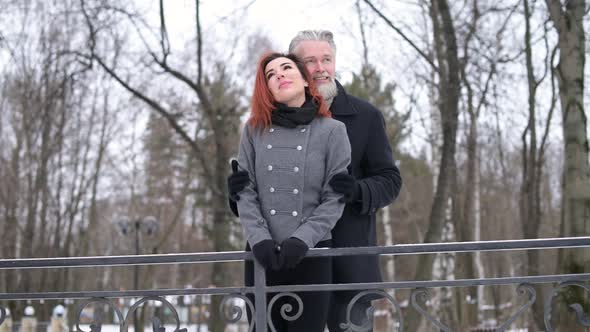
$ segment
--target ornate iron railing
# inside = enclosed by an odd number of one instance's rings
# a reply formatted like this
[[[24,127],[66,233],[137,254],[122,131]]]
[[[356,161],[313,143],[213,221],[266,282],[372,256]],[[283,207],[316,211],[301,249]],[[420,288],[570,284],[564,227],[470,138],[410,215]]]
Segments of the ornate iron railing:
[[[118,318],[121,332],[127,331],[135,311],[147,301],[159,302],[173,313],[176,324],[175,332],[182,331],[179,316],[174,307],[164,296],[197,295],[224,295],[220,308],[229,324],[240,320],[244,314],[243,309],[230,300],[243,299],[254,317],[247,330],[252,332],[255,326],[267,326],[272,331],[276,331],[270,313],[279,298],[290,297],[298,303],[296,310],[289,304],[282,304],[280,311],[282,318],[290,321],[298,319],[305,309],[297,292],[356,290],[360,292],[348,303],[347,321],[340,325],[353,331],[365,331],[369,329],[369,325],[357,325],[350,319],[350,310],[357,301],[368,295],[376,295],[387,300],[398,316],[397,332],[404,328],[402,311],[399,302],[384,289],[412,289],[409,302],[426,320],[442,331],[452,331],[449,327],[430,314],[423,304],[429,297],[428,289],[444,287],[460,287],[502,285],[518,285],[517,291],[526,300],[507,320],[497,327],[495,331],[505,331],[512,323],[526,312],[538,298],[537,293],[532,284],[543,283],[553,283],[553,287],[544,300],[544,319],[546,331],[555,331],[551,321],[553,301],[560,290],[566,287],[579,287],[590,293],[590,273],[505,277],[498,278],[367,283],[267,286],[264,270],[257,262],[254,263],[254,287],[232,287],[114,291],[34,292],[26,293],[20,292],[0,293],[0,301],[55,299],[80,299],[75,321],[76,330],[83,331],[79,324],[82,310],[91,304],[102,304],[112,308]],[[384,247],[341,248],[333,249],[311,249],[307,257],[319,257],[381,254],[386,255],[406,255],[463,252],[519,250],[536,250],[554,248],[590,248],[590,237],[542,239],[399,245]],[[27,269],[143,265],[205,263],[253,260],[251,252],[219,252],[215,253],[198,253],[60,258],[18,259],[0,259],[0,270],[23,270]],[[140,297],[141,299],[132,305],[125,317],[121,310],[112,302],[112,298]],[[573,303],[568,306],[575,311],[580,325],[590,327],[590,318],[583,312],[581,304]],[[100,331],[104,318],[95,316],[90,327],[91,332]],[[163,332],[164,328],[160,319],[155,316],[152,320],[153,331]],[[0,305],[0,325],[6,319],[6,311]],[[256,299],[253,304],[245,294],[253,294]],[[276,293],[267,304],[267,293]],[[372,315],[372,309],[366,313]]]

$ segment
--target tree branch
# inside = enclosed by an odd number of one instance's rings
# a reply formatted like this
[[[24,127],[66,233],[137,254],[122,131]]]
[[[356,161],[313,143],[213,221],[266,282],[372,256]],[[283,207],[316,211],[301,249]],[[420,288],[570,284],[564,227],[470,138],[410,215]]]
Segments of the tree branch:
[[[556,30],[559,32],[557,33],[561,32],[562,28],[563,17],[564,13],[561,7],[561,1],[559,0],[548,0],[544,1],[546,2],[548,9],[549,15],[552,21],[554,22]]]
[[[361,38],[363,46],[363,61],[364,59],[363,67],[369,64],[368,57],[368,48],[366,40],[366,36],[365,32],[363,19],[360,6],[359,0],[355,1],[355,5],[357,12],[359,21],[359,25],[361,34]]]
[[[550,129],[550,125],[555,108],[557,101],[555,82],[555,70],[552,68],[550,77],[551,81],[551,94],[552,92],[551,100],[551,104],[549,110],[547,122],[545,127],[545,131],[544,131],[539,149],[539,160],[541,161],[544,159],[545,147],[548,136]],[[559,47],[555,46],[552,52],[550,60],[550,64],[552,65],[556,56]]]
[[[198,72],[197,77],[197,84],[200,85],[202,80],[202,35],[200,21],[200,0],[195,0],[196,9],[195,12],[195,19],[197,38],[197,68]]]
[[[85,8],[85,0],[80,0],[82,5],[82,10],[88,26],[90,38],[89,44],[91,55],[83,55],[78,52],[73,52],[79,55],[96,61],[105,72],[114,79],[124,88],[137,98],[141,100],[166,119],[170,125],[190,147],[195,153],[201,164],[204,174],[208,178],[213,178],[213,174],[208,162],[205,159],[205,154],[197,142],[189,136],[185,130],[180,126],[173,115],[158,103],[130,85],[129,83],[124,80],[98,56],[95,49],[96,43],[96,31],[88,14]],[[211,105],[207,101],[206,95],[202,100],[204,93],[201,87],[195,84],[182,74],[168,67],[167,64],[161,61],[155,61],[161,66],[173,75],[173,76],[189,85],[196,91],[202,103],[204,108],[211,109]],[[218,195],[222,194],[221,190],[212,185],[210,188],[214,193]],[[156,59],[155,55],[152,51],[152,55]]]
[[[135,97],[143,101],[167,120],[170,125],[192,149],[200,162],[206,177],[212,178],[212,172],[205,157],[205,154],[196,141],[190,137],[182,127],[178,124],[173,115],[156,102],[143,94],[136,89],[132,87],[115,73],[113,69],[109,68],[98,56],[94,55],[92,56],[106,72]],[[211,186],[211,190],[217,194],[221,194],[218,189]]]
[[[396,32],[416,50],[425,61],[427,61],[430,66],[438,73],[439,71],[438,67],[434,63],[421,49],[398,28],[385,16],[368,0],[363,1],[368,4],[375,13],[380,17]]]
[[[165,63],[167,58],[170,53],[170,45],[168,37],[167,29],[166,29],[164,9],[163,0],[160,0],[159,4],[160,8],[160,44],[162,51],[163,56],[163,60]]]

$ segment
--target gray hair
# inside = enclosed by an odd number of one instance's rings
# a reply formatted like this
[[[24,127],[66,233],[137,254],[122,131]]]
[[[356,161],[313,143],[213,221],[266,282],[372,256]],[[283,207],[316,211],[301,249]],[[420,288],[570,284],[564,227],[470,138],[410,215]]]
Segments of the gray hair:
[[[335,55],[336,53],[336,46],[333,37],[333,33],[328,30],[303,30],[298,32],[296,36],[291,40],[289,47],[289,52],[294,54],[296,49],[302,41],[324,41],[328,43],[332,50]]]

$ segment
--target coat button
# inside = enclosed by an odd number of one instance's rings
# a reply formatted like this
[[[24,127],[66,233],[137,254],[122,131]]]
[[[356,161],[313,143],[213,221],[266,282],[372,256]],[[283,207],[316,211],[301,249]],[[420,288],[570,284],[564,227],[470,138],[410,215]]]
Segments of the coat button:
[[[293,211],[292,214],[292,216],[296,217],[298,215],[297,211]]]
[[[275,191],[275,188],[274,187],[270,187],[269,191],[272,193],[276,192]]]
[[[272,165],[268,165],[267,167],[268,171],[272,171],[273,170],[273,166]]]
[[[298,194],[299,192],[299,190],[297,189],[293,189],[292,193],[293,191],[293,194]]]
[[[270,144],[268,144],[267,147],[267,149],[272,149],[272,145]]]
[[[261,225],[264,225],[265,222],[264,219],[260,219],[259,221],[258,219],[258,223]]]
[[[303,128],[300,130],[303,134],[306,130],[306,128]]]
[[[302,150],[302,146],[299,145],[295,148],[297,148],[297,150],[301,151]]]
[[[272,209],[271,208],[270,213],[271,215],[275,215],[276,214],[276,210]]]
[[[297,167],[295,167],[294,166],[293,171],[297,173],[298,171],[299,173],[299,168]]]

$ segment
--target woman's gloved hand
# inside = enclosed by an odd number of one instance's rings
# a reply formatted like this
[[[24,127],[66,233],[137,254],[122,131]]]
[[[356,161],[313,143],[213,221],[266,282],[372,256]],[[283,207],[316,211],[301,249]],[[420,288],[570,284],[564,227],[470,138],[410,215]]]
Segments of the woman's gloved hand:
[[[239,217],[239,213],[237,203],[240,199],[239,193],[243,190],[250,181],[249,176],[247,171],[238,171],[238,161],[234,159],[231,162],[232,173],[227,179],[228,192],[229,196],[228,202],[231,210],[233,214],[237,217]]]
[[[249,176],[247,171],[238,171],[238,167],[239,165],[237,160],[233,159],[231,162],[232,173],[227,179],[228,190],[229,198],[233,201],[239,201],[240,199],[239,194],[246,186],[250,182]]]
[[[309,248],[303,241],[299,239],[294,237],[290,237],[282,242],[280,250],[280,254],[279,261],[283,267],[290,269],[294,268],[305,256]]]
[[[282,267],[279,263],[279,258],[278,245],[275,241],[271,239],[267,239],[257,243],[252,248],[252,252],[256,260],[267,270],[271,269],[274,270],[278,270]]]

